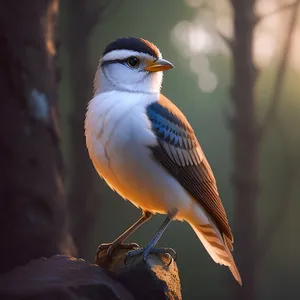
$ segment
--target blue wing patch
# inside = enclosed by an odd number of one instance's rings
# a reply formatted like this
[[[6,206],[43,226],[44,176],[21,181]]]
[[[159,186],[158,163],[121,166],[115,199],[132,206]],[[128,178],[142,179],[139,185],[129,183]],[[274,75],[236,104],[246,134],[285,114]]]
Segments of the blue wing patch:
[[[156,135],[162,147],[166,151],[170,158],[180,166],[195,165],[201,163],[203,153],[199,145],[192,129],[185,119],[180,119],[167,108],[157,102],[147,106],[147,115],[152,124],[152,128]]]
[[[152,125],[152,129],[156,136],[159,145],[150,147],[154,158],[197,200],[213,219],[222,233],[223,233],[232,241],[233,239],[225,211],[218,193],[215,179],[212,171],[199,144],[192,128],[180,110],[170,101],[161,94],[159,101],[151,104],[146,108],[146,113]]]

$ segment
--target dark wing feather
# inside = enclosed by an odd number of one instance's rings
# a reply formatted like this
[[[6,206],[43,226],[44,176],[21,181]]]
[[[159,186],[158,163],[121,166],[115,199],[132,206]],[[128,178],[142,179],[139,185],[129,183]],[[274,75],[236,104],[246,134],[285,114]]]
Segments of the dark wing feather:
[[[218,193],[215,178],[207,160],[199,144],[192,128],[183,114],[174,104],[161,94],[159,102],[153,103],[147,107],[147,115],[151,122],[153,130],[157,137],[158,145],[151,147],[155,159],[161,163],[171,175],[173,175],[178,181],[202,206],[206,210],[218,227],[220,231],[226,235],[233,242],[233,237],[230,229],[225,211]]]

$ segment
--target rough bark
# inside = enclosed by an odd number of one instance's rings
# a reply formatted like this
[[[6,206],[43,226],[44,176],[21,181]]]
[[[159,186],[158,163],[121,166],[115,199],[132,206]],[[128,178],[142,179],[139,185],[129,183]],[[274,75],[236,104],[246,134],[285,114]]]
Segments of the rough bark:
[[[253,300],[256,296],[255,267],[253,263],[254,257],[248,254],[254,253],[255,246],[257,241],[257,215],[256,211],[259,194],[259,136],[257,130],[255,111],[255,98],[254,91],[257,72],[253,60],[253,38],[255,22],[254,5],[256,0],[231,0],[234,14],[234,42],[232,43],[233,59],[233,74],[232,101],[234,109],[234,115],[231,121],[231,125],[233,144],[233,160],[234,166],[233,179],[235,203],[235,215],[234,226],[236,229],[236,253],[237,261],[243,281],[243,288],[239,289],[235,289],[235,299]]]
[[[57,100],[57,76],[55,30],[58,0],[30,0],[17,2],[8,0],[0,3],[0,89],[1,93],[0,110],[0,161],[1,169],[0,192],[0,231],[1,239],[0,256],[2,261],[0,265],[0,272],[4,272],[17,265],[25,263],[31,259],[42,256],[49,256],[62,251],[71,251],[72,245],[66,229],[66,203],[62,186],[62,159],[59,147],[59,142]]]

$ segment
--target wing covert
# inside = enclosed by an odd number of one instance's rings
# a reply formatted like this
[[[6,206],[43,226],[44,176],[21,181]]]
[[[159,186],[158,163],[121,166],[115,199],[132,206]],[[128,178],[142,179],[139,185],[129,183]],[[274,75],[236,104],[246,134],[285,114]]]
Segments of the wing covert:
[[[216,182],[212,171],[197,139],[192,128],[183,114],[174,104],[161,94],[159,102],[153,103],[147,107],[147,115],[152,124],[152,127],[157,137],[158,145],[151,147],[154,158],[163,165],[166,170],[197,200],[208,213],[216,224],[221,232],[225,234],[233,242],[233,237],[230,229],[225,211],[217,190]]]

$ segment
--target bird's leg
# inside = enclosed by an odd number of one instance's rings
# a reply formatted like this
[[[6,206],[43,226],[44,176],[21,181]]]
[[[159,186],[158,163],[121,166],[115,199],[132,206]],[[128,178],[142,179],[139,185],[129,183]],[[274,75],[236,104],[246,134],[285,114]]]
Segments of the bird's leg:
[[[122,243],[133,234],[136,230],[153,216],[153,214],[147,211],[143,211],[143,214],[141,218],[123,233],[114,241],[110,244],[102,244],[99,249],[98,247],[98,252],[104,248],[102,247],[108,247],[108,255],[112,257],[113,252],[118,248],[129,249],[133,249],[138,247],[138,245],[134,243],[126,245]]]
[[[140,254],[143,253],[143,259],[146,261],[149,254],[152,253],[169,253],[174,259],[176,258],[176,254],[174,250],[169,248],[160,248],[154,249],[156,245],[162,236],[168,226],[173,219],[174,219],[178,212],[178,210],[174,210],[173,212],[169,214],[154,236],[150,241],[146,247],[144,248],[133,250],[127,253],[128,256],[135,256]]]

